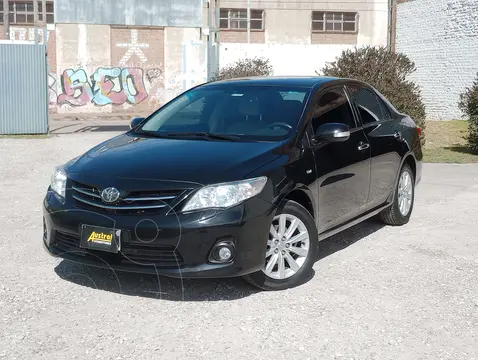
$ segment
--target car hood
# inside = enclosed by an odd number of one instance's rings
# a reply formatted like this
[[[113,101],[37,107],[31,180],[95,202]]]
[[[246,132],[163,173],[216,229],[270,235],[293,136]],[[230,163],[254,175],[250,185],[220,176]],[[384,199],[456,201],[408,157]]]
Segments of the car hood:
[[[70,173],[95,174],[107,177],[119,177],[124,178],[191,182],[206,184],[238,180],[244,178],[249,173],[279,157],[282,152],[282,142],[244,142],[189,139],[172,139],[136,136],[130,133],[126,133],[99,144],[81,156],[65,169]]]

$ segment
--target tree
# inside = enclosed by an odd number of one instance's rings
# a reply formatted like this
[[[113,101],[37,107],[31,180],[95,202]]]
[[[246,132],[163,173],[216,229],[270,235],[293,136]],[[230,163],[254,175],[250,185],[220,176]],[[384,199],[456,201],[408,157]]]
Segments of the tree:
[[[363,81],[371,85],[379,91],[395,106],[397,110],[410,116],[422,130],[422,144],[425,144],[424,131],[426,126],[425,121],[425,107],[422,101],[419,87],[414,82],[407,79],[409,75],[416,71],[416,66],[407,56],[401,53],[394,53],[383,47],[365,46],[367,47],[356,48],[343,51],[336,61],[327,63],[322,70],[322,75],[336,77],[351,78]]]
[[[270,64],[268,59],[254,57],[256,58],[246,58],[240,59],[233,63],[221,69],[213,76],[212,81],[245,77],[258,76],[269,76],[273,74],[273,68]]]
[[[469,134],[467,139],[469,145],[471,149],[478,152],[478,72],[477,76],[473,83],[471,87],[466,88],[464,92],[460,95],[459,108],[469,120]]]

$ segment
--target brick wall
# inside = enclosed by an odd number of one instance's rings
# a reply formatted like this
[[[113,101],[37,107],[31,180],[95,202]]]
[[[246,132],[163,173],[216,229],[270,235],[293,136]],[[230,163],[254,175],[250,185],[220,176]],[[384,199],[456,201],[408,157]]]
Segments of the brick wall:
[[[164,73],[164,28],[157,28],[111,27],[111,62],[112,66],[118,66],[124,68],[134,68],[137,72],[142,74],[144,90],[148,93],[148,98],[140,102],[133,107],[125,106],[113,107],[112,112],[118,112],[132,111],[137,112],[147,112],[157,107],[161,101],[156,96],[151,95],[156,93],[158,88],[164,88],[163,77],[160,75]],[[134,42],[138,45],[139,50],[132,50]],[[139,83],[136,87],[142,87]]]
[[[478,71],[478,21],[476,17],[478,13],[478,2],[474,0],[421,0],[402,3],[397,6],[396,51],[405,53],[417,65],[417,70],[411,77],[422,89],[422,95],[426,107],[427,117],[431,120],[443,120],[458,119],[463,117],[457,106],[460,94],[467,87],[471,85]]]
[[[358,38],[358,34],[348,34],[338,33],[334,34],[322,33],[315,33],[315,32],[311,34],[311,43],[314,44],[357,44]]]
[[[220,35],[220,41],[223,43],[247,43],[247,31],[241,30],[221,30]],[[264,31],[251,31],[251,43],[265,43],[265,35]]]

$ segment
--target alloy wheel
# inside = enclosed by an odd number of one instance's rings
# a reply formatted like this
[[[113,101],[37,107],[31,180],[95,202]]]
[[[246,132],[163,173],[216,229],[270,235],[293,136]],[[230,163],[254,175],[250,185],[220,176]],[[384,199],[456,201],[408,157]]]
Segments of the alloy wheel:
[[[265,266],[263,270],[264,274],[271,278],[280,280],[288,278],[297,273],[306,261],[310,247],[310,240],[308,231],[304,223],[296,216],[289,214],[281,214],[274,217],[270,229],[267,245]]]
[[[410,210],[412,205],[413,195],[413,190],[412,177],[408,171],[403,171],[399,180],[398,193],[398,204],[399,210],[402,216],[407,216]]]

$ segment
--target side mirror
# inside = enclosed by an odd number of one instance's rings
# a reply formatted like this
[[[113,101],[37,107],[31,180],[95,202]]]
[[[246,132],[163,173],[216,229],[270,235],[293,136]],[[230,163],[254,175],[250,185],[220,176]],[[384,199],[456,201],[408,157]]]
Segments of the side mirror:
[[[137,118],[133,118],[130,123],[130,129],[134,128],[135,127],[146,118],[138,117]]]
[[[314,139],[315,142],[323,141],[332,142],[343,142],[349,139],[350,135],[349,127],[342,123],[327,123],[318,127]]]

